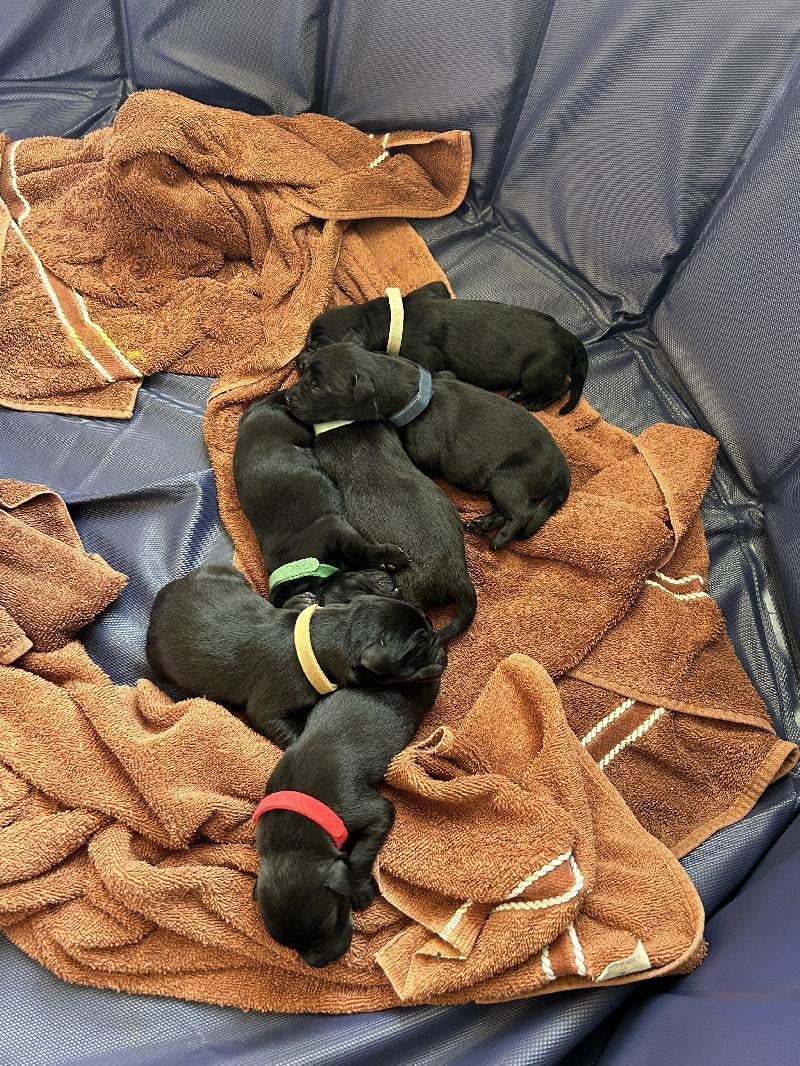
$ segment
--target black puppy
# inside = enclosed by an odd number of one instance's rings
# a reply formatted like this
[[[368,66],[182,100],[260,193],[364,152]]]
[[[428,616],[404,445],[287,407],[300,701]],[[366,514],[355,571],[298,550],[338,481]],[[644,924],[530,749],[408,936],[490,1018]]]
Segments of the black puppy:
[[[188,693],[244,708],[251,726],[278,745],[285,748],[301,735],[308,711],[320,697],[300,667],[294,644],[294,628],[301,604],[292,609],[274,607],[255,592],[235,568],[210,564],[170,583],[158,592],[151,614],[146,647],[147,659],[158,674]],[[325,676],[336,685],[385,685],[426,681],[443,673],[447,652],[421,610],[407,603],[378,596],[361,596],[346,604],[320,607],[311,620],[312,647]]]
[[[403,598],[424,608],[457,602],[457,610],[451,622],[437,632],[447,642],[470,626],[476,610],[476,594],[467,570],[462,527],[458,514],[452,503],[432,481],[417,470],[404,451],[394,427],[376,422],[371,424],[344,426],[318,435],[315,450],[320,466],[332,479],[341,493],[348,518],[359,531],[368,538],[396,540],[411,561],[394,575]]]
[[[439,680],[389,689],[342,689],[324,698],[311,712],[303,735],[282,757],[267,783],[265,800],[277,793],[290,794],[290,803],[300,793],[327,806],[335,821],[341,819],[339,845],[321,825],[294,809],[269,810],[257,818],[256,839],[260,861],[255,893],[265,926],[275,941],[298,952],[308,964],[319,968],[339,958],[349,948],[352,935],[351,908],[364,909],[375,895],[370,868],[394,820],[393,804],[376,791],[393,756],[403,749],[412,739],[423,716],[437,698]]]
[[[535,310],[490,301],[452,300],[445,284],[437,281],[414,290],[403,298],[404,324],[399,354],[432,371],[452,370],[460,380],[491,390],[512,389],[511,399],[518,399],[530,410],[540,410],[566,393],[569,379],[569,399],[559,412],[564,415],[573,409],[579,400],[588,372],[588,356],[582,343],[549,315]],[[320,314],[312,323],[305,346],[311,350],[350,339],[371,350],[383,352],[387,347],[390,323],[389,301],[385,295],[362,304],[337,307]]]
[[[568,466],[552,436],[539,421],[506,400],[442,373],[429,380],[430,402],[400,430],[401,439],[414,464],[472,492],[487,492],[494,504],[492,512],[470,522],[468,528],[475,533],[501,527],[491,543],[498,549],[514,538],[530,538],[565,500],[571,483]],[[318,422],[335,418],[361,420],[390,419],[412,403],[422,387],[424,374],[406,359],[370,352],[350,342],[329,346],[307,356],[303,378],[287,392],[287,403],[294,414],[303,421]]]
[[[268,571],[272,573],[285,564],[308,558],[340,568],[391,566],[404,566],[408,560],[402,550],[392,543],[372,544],[355,531],[345,517],[341,497],[332,482],[319,468],[312,447],[315,435],[309,428],[293,419],[283,404],[285,393],[278,392],[250,406],[240,420],[235,448],[233,470],[239,501],[257,536]],[[310,574],[280,583],[270,590],[272,602],[279,606],[298,593],[313,592],[319,603],[346,602],[354,596],[367,593],[393,595],[396,584],[386,572],[374,569],[355,573],[340,572],[326,577]]]

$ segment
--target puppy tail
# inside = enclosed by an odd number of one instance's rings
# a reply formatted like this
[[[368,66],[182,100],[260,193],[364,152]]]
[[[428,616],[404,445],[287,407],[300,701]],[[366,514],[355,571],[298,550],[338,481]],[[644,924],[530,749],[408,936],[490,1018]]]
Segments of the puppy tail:
[[[454,617],[448,624],[441,629],[436,631],[441,640],[446,643],[465,631],[473,621],[477,607],[477,600],[476,593],[471,581],[467,580],[467,584],[464,588]]]
[[[522,533],[522,539],[526,539],[534,535],[544,524],[547,520],[566,500],[569,493],[571,481],[569,470],[564,462],[563,468],[557,475],[548,492],[535,508]]]
[[[576,406],[581,396],[588,373],[588,357],[585,346],[575,337],[575,347],[570,372],[570,397],[566,404],[558,411],[561,415],[571,412]]]

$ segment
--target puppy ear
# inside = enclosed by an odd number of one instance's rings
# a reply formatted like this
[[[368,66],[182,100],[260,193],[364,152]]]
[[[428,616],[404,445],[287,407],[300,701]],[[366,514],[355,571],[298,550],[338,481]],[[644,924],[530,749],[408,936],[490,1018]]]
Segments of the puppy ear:
[[[441,676],[444,670],[444,665],[432,663],[420,666],[415,672],[403,680],[409,683],[419,682],[432,679]]]
[[[363,651],[360,662],[361,666],[372,673],[382,675],[393,673],[396,666],[393,658],[386,645],[376,641],[368,645]]]
[[[404,667],[408,669],[409,661],[416,655],[412,650],[407,651],[400,657],[393,655],[390,647],[379,642],[375,642],[367,646],[364,650],[359,664],[365,669],[376,675],[400,675]],[[423,662],[411,674],[403,675],[403,681],[407,683],[428,680],[441,675],[444,669],[444,664],[432,662]]]
[[[360,404],[364,403],[374,396],[374,387],[372,381],[368,378],[356,375],[354,380],[353,395],[355,403]]]
[[[451,294],[444,282],[436,281],[420,287],[408,295],[414,296],[418,295],[425,298],[443,299],[447,300],[451,299]]]
[[[332,862],[325,878],[325,885],[336,894],[349,897],[352,893],[352,879],[350,870],[347,864],[343,859],[339,859]]]

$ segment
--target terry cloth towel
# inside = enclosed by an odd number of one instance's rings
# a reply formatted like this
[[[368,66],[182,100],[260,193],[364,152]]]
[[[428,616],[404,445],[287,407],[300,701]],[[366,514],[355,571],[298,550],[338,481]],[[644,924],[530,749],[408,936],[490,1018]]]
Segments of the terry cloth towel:
[[[438,700],[424,725],[458,727],[486,685],[499,662],[518,652],[540,662],[556,682],[571,728],[645,828],[680,857],[718,830],[744,816],[769,784],[792,769],[799,757],[795,746],[776,737],[766,709],[741,666],[726,635],[722,614],[707,589],[708,557],[699,509],[712,473],[717,443],[701,431],[665,424],[652,426],[637,437],[605,423],[584,399],[572,413],[561,417],[554,408],[539,414],[568,459],[573,485],[568,500],[534,537],[494,553],[482,537],[467,534],[468,565],[478,594],[478,612],[472,627],[449,646],[449,663]],[[261,557],[248,552],[238,524],[228,525],[247,576],[259,587],[266,585]],[[445,486],[466,522],[488,508],[485,500]]]
[[[47,487],[0,479],[0,664],[11,663],[29,650],[50,651],[63,646],[68,636],[84,626],[117,597],[127,579],[109,567],[99,555],[85,553],[63,501]],[[56,583],[49,581],[43,569],[43,560],[59,575]]]
[[[516,654],[500,664],[458,732],[444,726],[394,759],[388,781],[401,828],[391,836],[379,859],[379,886],[384,899],[414,920],[380,949],[377,961],[404,1002],[448,1002],[462,994],[482,1002],[691,969],[703,958],[701,905],[684,871],[664,846],[644,832],[611,784],[569,728],[557,690],[541,665]]]
[[[0,369],[0,404],[15,408],[129,418],[143,376],[161,370],[219,376],[205,427],[225,521],[241,526],[241,550],[257,553],[257,545],[238,505],[232,478],[232,454],[238,417],[252,399],[280,385],[282,369],[301,346],[312,318],[330,306],[379,296],[391,284],[407,290],[445,276],[405,218],[447,215],[462,202],[470,178],[471,148],[468,132],[399,131],[374,136],[322,115],[255,116],[200,104],[169,91],[136,92],[123,104],[112,126],[76,140],[45,136],[12,143],[0,135],[0,343],[6,356]]]
[[[355,918],[356,935],[347,956],[319,972],[266,937],[250,890],[257,865],[250,814],[280,753],[234,716],[202,698],[175,703],[145,680],[133,688],[112,685],[75,640],[48,652],[31,651],[0,669],[0,927],[15,943],[69,981],[262,1009],[341,1012],[376,1009],[397,1004],[496,1000],[685,971],[702,959],[702,908],[675,856],[636,821],[611,783],[613,773],[654,829],[686,839],[738,815],[769,780],[795,763],[796,749],[777,739],[718,628],[679,619],[690,634],[671,669],[660,637],[665,613],[694,604],[707,611],[707,596],[683,600],[631,576],[645,558],[669,569],[645,571],[672,577],[697,562],[704,545],[695,507],[710,472],[714,444],[701,434],[660,425],[633,441],[583,407],[560,437],[582,441],[571,450],[583,534],[594,523],[592,544],[575,535],[556,557],[563,530],[548,543],[544,530],[515,554],[538,563],[528,575],[535,596],[549,596],[547,578],[575,586],[576,606],[563,597],[562,611],[579,612],[593,574],[599,613],[589,616],[598,636],[580,664],[591,681],[565,673],[556,687],[541,664],[513,652],[492,669],[474,704],[459,712],[459,685],[448,685],[413,745],[394,760],[386,782],[398,816],[376,867],[382,896]],[[639,632],[639,690],[608,712],[610,677],[634,632]],[[47,604],[61,580],[47,553],[30,562],[40,603]],[[667,803],[679,758],[681,778],[699,812]],[[540,650],[557,662],[567,630],[536,633]],[[658,686],[664,710],[655,721],[642,701]],[[501,626],[494,625],[486,637],[503,655]],[[583,715],[585,732],[576,736],[564,713],[568,696],[572,725]],[[689,686],[680,705],[665,695],[682,682]],[[498,581],[504,559],[472,546],[485,561],[494,560]],[[669,562],[661,562],[663,540],[676,541]],[[507,609],[519,615],[519,600],[511,595]],[[682,658],[693,651],[691,680]],[[515,641],[527,642],[523,617]],[[649,786],[650,808],[636,789]]]
[[[0,669],[0,928],[20,947],[66,979],[88,984],[270,1010],[343,1012],[374,1009],[404,1003],[503,999],[579,985],[614,983],[689,969],[702,959],[702,908],[689,879],[669,851],[645,832],[566,725],[559,695],[542,667],[519,655],[502,664],[459,730],[444,728],[397,757],[389,779],[399,816],[378,871],[384,897],[355,917],[356,933],[348,956],[319,972],[267,937],[251,893],[257,862],[250,815],[280,752],[236,717],[202,698],[175,703],[146,680],[134,687],[114,686],[67,632],[85,616],[77,616],[53,651],[29,651]],[[34,604],[44,610],[71,571],[60,553],[61,539],[29,559],[28,579],[39,582]],[[11,485],[3,498],[20,500],[36,491],[36,525],[75,536],[53,494]],[[107,575],[94,565],[96,607],[107,597],[97,593]],[[2,529],[0,550],[18,533]]]

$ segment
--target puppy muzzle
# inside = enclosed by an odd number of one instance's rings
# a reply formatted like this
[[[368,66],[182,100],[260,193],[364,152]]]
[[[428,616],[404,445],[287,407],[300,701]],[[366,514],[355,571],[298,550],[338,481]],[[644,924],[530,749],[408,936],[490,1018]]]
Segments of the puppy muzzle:
[[[352,938],[352,923],[349,922],[343,933],[334,938],[334,942],[313,950],[298,953],[301,959],[307,964],[315,968],[321,968],[335,961],[348,951]]]

